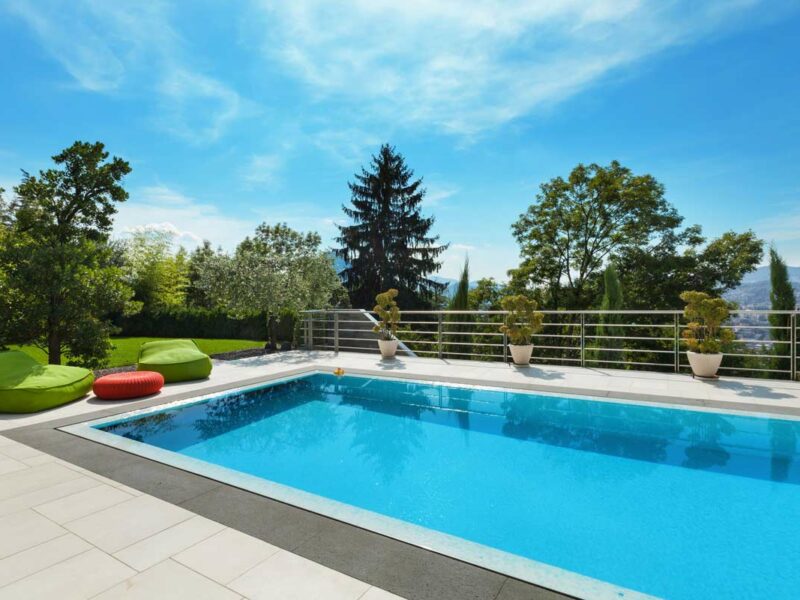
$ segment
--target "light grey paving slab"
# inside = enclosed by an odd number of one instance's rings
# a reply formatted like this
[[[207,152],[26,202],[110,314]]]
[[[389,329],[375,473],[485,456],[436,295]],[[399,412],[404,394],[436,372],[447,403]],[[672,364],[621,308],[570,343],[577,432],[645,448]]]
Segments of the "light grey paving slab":
[[[0,596],[5,600],[55,599],[60,600],[85,600],[134,575],[135,571],[113,558],[97,549],[92,549],[37,572],[0,589]]]
[[[255,600],[278,598],[285,600],[304,600],[310,598],[323,598],[327,600],[357,600],[371,587],[363,582],[286,551],[281,551],[263,562],[232,582],[229,587],[248,598]]]
[[[23,510],[0,518],[0,558],[6,557],[67,533],[64,529],[48,519],[31,510]]]
[[[135,600],[236,600],[241,597],[229,589],[172,560],[166,560],[120,583],[95,597],[95,600],[114,600],[118,599]]]
[[[71,533],[63,535],[17,553],[0,560],[0,587],[16,581],[92,548],[88,543]]]
[[[139,496],[132,499],[95,513],[67,523],[65,527],[106,552],[113,553],[194,516],[189,512],[176,506],[149,496]]]
[[[22,470],[27,469],[29,465],[22,461],[7,457],[0,457],[0,475],[13,472]]]
[[[137,570],[142,571],[218,533],[224,529],[223,525],[199,516],[195,516],[119,551],[113,555]]]
[[[227,584],[264,560],[278,552],[279,548],[260,540],[230,528],[226,529],[174,556],[175,560],[223,584]]]
[[[10,473],[0,476],[0,500],[10,498],[52,486],[73,479],[81,478],[81,474],[57,463],[46,463],[46,464],[33,467],[20,471]]]
[[[94,513],[133,498],[133,496],[113,487],[101,483],[99,486],[90,488],[35,507],[37,512],[58,523],[63,524]]]
[[[84,476],[79,477],[65,481],[64,482],[31,491],[0,501],[0,516],[2,516],[28,508],[32,508],[44,503],[88,489],[103,484],[95,479]]]

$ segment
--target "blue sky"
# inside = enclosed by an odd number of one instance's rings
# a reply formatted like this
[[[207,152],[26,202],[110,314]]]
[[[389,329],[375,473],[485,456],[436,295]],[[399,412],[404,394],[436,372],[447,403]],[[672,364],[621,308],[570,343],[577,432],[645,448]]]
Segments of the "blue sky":
[[[436,216],[436,232],[450,245],[441,274],[454,278],[468,253],[474,276],[502,277],[518,260],[509,226],[532,201],[540,183],[581,163],[619,160],[637,172],[649,172],[665,184],[668,198],[691,223],[701,223],[708,234],[751,228],[778,247],[791,264],[800,264],[800,76],[800,4],[778,0],[709,2],[623,0],[478,2],[353,0],[336,4],[316,0],[225,2],[0,1],[0,186],[9,189],[19,181],[19,168],[34,171],[46,167],[50,156],[77,139],[104,141],[111,152],[130,161],[134,171],[125,182],[131,196],[117,217],[117,236],[146,225],[174,230],[178,242],[191,247],[204,238],[230,249],[260,222],[284,221],[301,230],[316,230],[330,244],[349,196],[346,183],[384,140],[397,146],[429,189],[425,210]]]

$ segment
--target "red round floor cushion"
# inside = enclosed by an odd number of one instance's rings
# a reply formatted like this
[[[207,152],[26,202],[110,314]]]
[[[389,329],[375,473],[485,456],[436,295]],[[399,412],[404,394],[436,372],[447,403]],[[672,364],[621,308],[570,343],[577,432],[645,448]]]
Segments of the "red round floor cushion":
[[[93,391],[98,398],[106,400],[113,400],[135,398],[150,395],[159,391],[164,386],[164,377],[159,373],[151,371],[128,372],[116,373],[100,377],[94,382]]]

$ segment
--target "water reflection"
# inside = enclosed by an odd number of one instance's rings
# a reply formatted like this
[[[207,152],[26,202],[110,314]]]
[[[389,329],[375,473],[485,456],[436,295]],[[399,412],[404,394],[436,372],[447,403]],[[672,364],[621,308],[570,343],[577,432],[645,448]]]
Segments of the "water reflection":
[[[224,434],[236,430],[236,450],[260,455],[292,447],[302,451],[319,445],[323,440],[340,439],[373,467],[377,476],[388,482],[395,478],[425,446],[429,423],[461,429],[467,447],[472,435],[492,435],[690,469],[705,470],[783,482],[800,483],[800,469],[796,464],[800,422],[546,396],[362,378],[313,375],[285,384],[158,413],[104,428],[114,433],[175,451],[211,439],[215,452],[225,453]],[[289,410],[288,419],[270,419]]]

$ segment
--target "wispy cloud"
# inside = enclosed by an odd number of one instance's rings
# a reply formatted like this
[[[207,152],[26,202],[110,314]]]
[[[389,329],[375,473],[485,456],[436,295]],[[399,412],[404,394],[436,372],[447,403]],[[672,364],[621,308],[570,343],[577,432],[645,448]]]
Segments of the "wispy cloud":
[[[426,185],[427,192],[425,198],[425,204],[430,207],[436,206],[440,204],[444,201],[458,193],[458,188],[452,186]]]
[[[154,120],[163,130],[194,143],[215,142],[240,114],[243,103],[237,92],[219,80],[191,66],[185,42],[171,23],[169,6],[161,1],[139,2],[92,0],[76,0],[67,4],[54,0],[27,2],[23,0],[9,0],[4,7],[25,22],[35,34],[44,49],[60,64],[82,90],[99,93],[156,96],[159,115]]]
[[[289,75],[302,81],[315,96],[358,106],[362,114],[382,122],[429,126],[468,137],[558,102],[580,92],[612,72],[668,48],[691,42],[721,29],[748,14],[760,1],[742,0],[722,3],[650,0],[510,0],[501,3],[484,0],[455,2],[450,0],[354,0],[332,3],[321,0],[260,0],[255,3],[261,13],[262,51],[268,61],[281,63]]]
[[[271,186],[277,183],[279,173],[283,165],[283,159],[277,154],[258,154],[250,157],[242,171],[243,180],[248,186],[255,187],[260,187]]]

